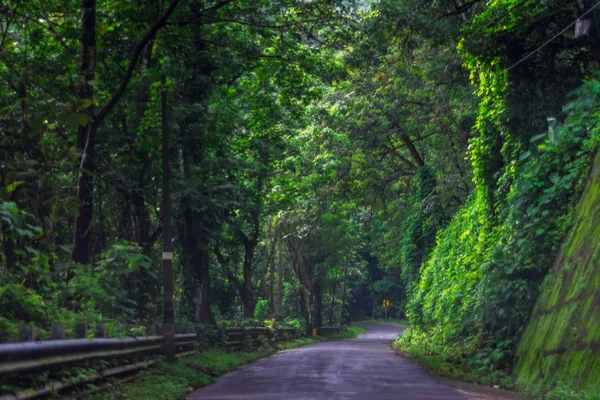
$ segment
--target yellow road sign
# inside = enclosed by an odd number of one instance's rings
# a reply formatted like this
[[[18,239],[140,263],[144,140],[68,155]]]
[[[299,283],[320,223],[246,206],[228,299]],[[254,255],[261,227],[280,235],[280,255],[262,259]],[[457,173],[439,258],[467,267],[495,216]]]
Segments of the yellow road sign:
[[[389,308],[390,304],[389,300],[385,299],[383,301],[383,307],[385,308]]]

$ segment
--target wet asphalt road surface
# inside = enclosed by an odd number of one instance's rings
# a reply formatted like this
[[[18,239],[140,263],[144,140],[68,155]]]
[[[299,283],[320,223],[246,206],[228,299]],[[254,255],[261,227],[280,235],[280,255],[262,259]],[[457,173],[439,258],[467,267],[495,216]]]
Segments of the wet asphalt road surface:
[[[272,356],[244,366],[220,378],[213,384],[188,395],[187,400],[224,400],[228,399],[295,400],[323,399],[342,400],[350,399],[379,400],[397,399],[402,400],[468,400],[466,396],[457,392],[451,387],[438,381],[423,370],[389,350],[389,344],[403,330],[399,326],[383,324],[362,324],[368,331],[356,339],[350,340],[320,343],[294,350],[283,351]]]

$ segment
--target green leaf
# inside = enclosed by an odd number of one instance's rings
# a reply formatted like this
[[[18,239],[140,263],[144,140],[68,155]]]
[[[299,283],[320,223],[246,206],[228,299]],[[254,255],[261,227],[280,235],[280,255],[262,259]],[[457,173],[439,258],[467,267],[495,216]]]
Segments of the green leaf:
[[[519,158],[519,161],[523,161],[531,157],[531,151],[526,151],[522,153]]]
[[[25,183],[24,181],[16,181],[6,186],[8,192],[11,193],[15,191],[19,186]]]
[[[536,143],[542,139],[546,138],[548,135],[545,131],[544,133],[533,136],[530,140],[530,143]]]
[[[89,120],[89,116],[87,114],[81,113],[83,114],[78,114],[79,116],[79,126],[84,127],[88,125]]]
[[[80,100],[79,105],[80,103],[80,108],[86,109],[92,106],[93,102],[92,100],[87,98],[84,98]]]

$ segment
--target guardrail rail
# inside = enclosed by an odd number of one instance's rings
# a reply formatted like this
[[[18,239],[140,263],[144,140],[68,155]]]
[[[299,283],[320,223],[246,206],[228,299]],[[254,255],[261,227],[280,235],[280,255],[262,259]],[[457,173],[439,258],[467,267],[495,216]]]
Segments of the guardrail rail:
[[[32,399],[56,393],[85,384],[95,383],[111,377],[127,374],[133,374],[156,363],[163,349],[164,337],[159,334],[138,337],[116,338],[107,338],[106,325],[96,324],[94,338],[89,338],[87,324],[78,324],[74,330],[77,338],[65,339],[65,327],[61,325],[53,326],[51,340],[36,341],[34,325],[23,324],[18,332],[21,342],[0,344],[0,400],[21,400]],[[274,345],[280,342],[297,338],[301,335],[296,328],[231,327],[221,328],[218,337],[208,339],[200,337],[189,328],[186,333],[179,327],[175,336],[177,357],[183,357],[195,353],[200,347],[220,347],[230,350],[240,350]],[[25,389],[19,388],[10,389],[11,380],[18,380],[24,377],[30,378],[36,375],[45,373],[58,378],[43,385]],[[75,366],[90,366],[92,362],[99,362],[88,373],[74,377],[65,378],[60,372]],[[160,328],[150,327],[149,332],[160,333]],[[119,364],[106,368],[106,360]],[[98,365],[104,365],[104,369],[96,370]],[[35,378],[27,380],[34,383]]]

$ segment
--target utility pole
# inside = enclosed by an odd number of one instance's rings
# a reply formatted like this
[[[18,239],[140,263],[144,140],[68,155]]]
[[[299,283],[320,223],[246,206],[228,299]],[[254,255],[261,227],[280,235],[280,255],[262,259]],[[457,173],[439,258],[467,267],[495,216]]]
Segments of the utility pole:
[[[163,326],[164,348],[165,355],[168,362],[175,362],[175,344],[174,313],[173,288],[173,274],[172,265],[173,255],[172,240],[171,217],[171,189],[170,180],[169,145],[168,115],[166,77],[164,72],[161,77],[161,103],[162,125],[162,145],[163,181],[162,214],[163,236],[163,250],[162,254],[163,272],[163,305],[164,315]]]

